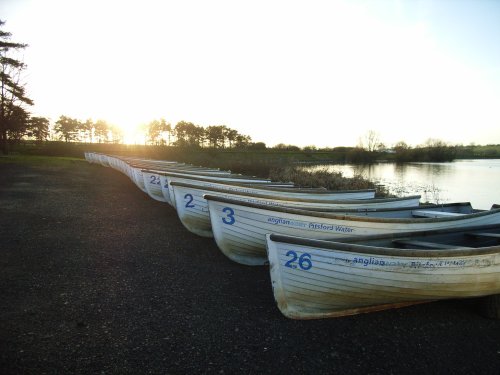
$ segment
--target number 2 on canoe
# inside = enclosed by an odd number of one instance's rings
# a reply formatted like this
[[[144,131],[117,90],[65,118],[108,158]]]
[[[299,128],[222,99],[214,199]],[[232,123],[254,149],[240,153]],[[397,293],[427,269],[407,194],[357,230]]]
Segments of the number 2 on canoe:
[[[193,208],[196,206],[193,204],[192,203],[194,199],[192,195],[193,194],[185,194],[184,199],[187,200],[185,207],[188,208]]]

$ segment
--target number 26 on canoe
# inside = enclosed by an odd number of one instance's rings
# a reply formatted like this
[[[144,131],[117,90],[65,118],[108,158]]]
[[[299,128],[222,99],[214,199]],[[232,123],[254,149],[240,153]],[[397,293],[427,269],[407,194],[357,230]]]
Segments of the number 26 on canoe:
[[[286,257],[291,257],[291,259],[286,262],[284,266],[295,269],[297,268],[297,267],[296,263],[298,259],[298,264],[299,268],[303,270],[307,270],[311,269],[313,265],[312,266],[311,255],[307,253],[300,254],[300,258],[298,255],[295,251],[291,250],[286,253]]]

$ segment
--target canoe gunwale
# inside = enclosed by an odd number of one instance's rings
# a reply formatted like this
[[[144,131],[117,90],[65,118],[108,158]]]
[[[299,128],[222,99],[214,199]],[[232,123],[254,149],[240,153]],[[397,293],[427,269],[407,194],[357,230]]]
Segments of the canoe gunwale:
[[[215,183],[226,185],[239,187],[246,188],[256,188],[272,192],[287,192],[312,193],[322,195],[326,194],[330,194],[333,192],[322,188],[304,188],[292,186],[288,183],[281,183],[284,185],[281,187],[277,187],[277,183],[272,182],[272,187],[265,183],[265,184],[242,183],[235,181],[220,181],[208,180],[203,178],[193,177],[195,178],[186,177],[186,179],[203,182]],[[193,187],[200,188],[200,185],[194,185],[184,182],[176,181],[172,183],[181,185],[187,187]],[[335,193],[338,191],[334,191]]]
[[[295,197],[285,197],[278,195],[274,195],[262,193],[255,193],[230,190],[216,187],[195,185],[181,182],[172,182],[171,185],[176,186],[199,190],[207,190],[212,192],[228,194],[241,195],[258,198],[282,200],[297,202],[320,203],[358,204],[366,202],[367,203],[380,203],[412,200],[421,198],[420,194],[401,198],[386,198],[360,199],[345,199],[347,200],[334,199],[326,201],[324,200]],[[297,190],[296,193],[307,193],[316,194],[316,191],[307,192],[301,190]],[[293,190],[287,189],[286,193],[294,192]],[[252,186],[251,188],[257,189],[261,189],[261,187],[256,187]],[[337,193],[337,191],[329,191],[329,193]],[[233,186],[240,186],[235,184],[229,184]]]
[[[337,241],[323,240],[277,234],[272,233],[268,235],[270,240],[275,242],[288,243],[301,246],[314,247],[320,248],[326,250],[330,250],[364,254],[387,256],[394,256],[406,258],[441,258],[475,256],[496,254],[500,254],[500,245],[476,248],[464,247],[457,246],[455,249],[437,249],[433,250],[423,249],[403,249],[366,245],[347,242],[347,239],[342,239],[343,242]],[[394,239],[405,237],[403,233],[391,234]],[[471,230],[471,228],[461,228],[463,232]],[[371,237],[384,237],[391,238],[391,236],[368,236]],[[422,231],[417,234],[422,234]]]
[[[191,178],[191,176],[200,178],[207,177],[216,177],[221,178],[223,182],[225,178],[229,178],[235,180],[241,179],[242,180],[254,180],[261,183],[272,183],[272,181],[268,179],[255,177],[254,176],[232,175],[234,174],[223,175],[215,173],[207,173],[176,171],[154,171],[156,173],[163,176],[182,177],[187,176],[187,178]],[[290,185],[289,183],[286,185]]]
[[[242,206],[270,212],[277,212],[295,215],[317,218],[322,218],[349,221],[371,222],[384,223],[419,223],[446,222],[455,221],[484,216],[500,213],[500,209],[488,210],[451,217],[429,218],[384,218],[364,216],[359,216],[343,214],[340,212],[357,213],[355,212],[394,211],[420,209],[423,207],[436,207],[436,205],[398,208],[370,209],[366,210],[360,209],[339,209],[340,213],[311,210],[292,208],[280,206],[274,206],[266,205],[250,202],[241,201],[208,194],[204,194],[203,198],[208,201],[212,201],[229,204],[237,206]],[[439,207],[470,205],[469,201],[459,203],[441,204]]]
[[[273,182],[267,179],[261,179],[253,177],[237,176],[234,178],[230,176],[220,176],[221,178],[225,178],[229,177],[235,180],[241,179],[244,180],[255,179],[259,185],[259,189],[263,188],[266,190],[280,192],[288,192],[296,190],[302,192],[313,192],[319,195],[325,195],[335,193],[352,193],[365,192],[374,193],[375,189],[345,190],[329,190],[317,188],[302,188],[293,186],[292,183],[282,182]],[[185,177],[196,181],[209,182],[213,183],[213,180],[203,179],[204,175],[200,174],[185,176],[177,176],[182,173],[174,172],[164,172],[158,172],[159,175],[177,177]],[[246,187],[254,187],[254,182],[241,182],[221,179],[221,181],[217,181],[217,183],[222,183],[228,185]],[[273,186],[267,186],[267,184],[271,184]],[[268,182],[260,182],[266,180]],[[208,177],[215,177],[211,175]],[[282,186],[276,186],[278,185],[284,185]]]
[[[143,166],[136,166],[132,168],[140,169],[142,172],[158,174],[165,173],[188,174],[192,174],[196,175],[201,174],[201,175],[218,176],[222,177],[231,175],[231,174],[213,170],[212,171],[199,169],[195,168],[186,168],[182,167],[176,168],[169,167],[161,168],[157,168],[159,169],[149,167],[147,168]]]

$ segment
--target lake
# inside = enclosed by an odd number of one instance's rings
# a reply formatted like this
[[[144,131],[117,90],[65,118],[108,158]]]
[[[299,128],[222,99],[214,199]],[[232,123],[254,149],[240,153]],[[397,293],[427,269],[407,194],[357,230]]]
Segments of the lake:
[[[500,204],[500,159],[477,159],[473,160],[459,160],[448,163],[408,163],[404,164],[386,163],[377,163],[369,165],[361,165],[338,164],[326,166],[331,171],[342,172],[345,177],[351,177],[355,175],[360,175],[378,184],[384,185],[390,193],[400,196],[413,195],[417,194],[422,196],[421,202],[441,203],[460,202],[471,202],[474,208],[483,209],[489,209],[494,202]],[[325,166],[310,166],[306,169],[324,168]]]

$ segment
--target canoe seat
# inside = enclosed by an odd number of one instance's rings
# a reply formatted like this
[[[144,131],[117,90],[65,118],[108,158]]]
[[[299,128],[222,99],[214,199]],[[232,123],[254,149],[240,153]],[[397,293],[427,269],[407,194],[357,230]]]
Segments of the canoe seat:
[[[500,240],[500,234],[498,233],[489,233],[484,232],[480,233],[465,233],[465,235],[478,238],[489,238],[496,239]]]
[[[414,240],[396,239],[392,241],[395,245],[409,246],[413,247],[429,249],[434,249],[438,250],[443,249],[450,249],[463,248],[463,246],[438,243],[430,242],[426,241]]]
[[[447,212],[440,211],[424,210],[415,210],[411,212],[414,217],[431,218],[432,218],[453,217],[465,215],[463,213]]]

